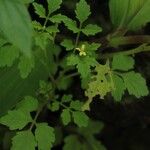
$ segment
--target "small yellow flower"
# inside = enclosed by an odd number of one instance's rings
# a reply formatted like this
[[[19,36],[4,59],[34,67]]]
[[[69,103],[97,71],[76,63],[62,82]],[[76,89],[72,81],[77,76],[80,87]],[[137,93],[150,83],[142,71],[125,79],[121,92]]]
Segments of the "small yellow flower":
[[[75,49],[79,51],[79,55],[82,56],[86,56],[85,48],[85,44],[83,44],[82,43],[81,48],[77,48]]]

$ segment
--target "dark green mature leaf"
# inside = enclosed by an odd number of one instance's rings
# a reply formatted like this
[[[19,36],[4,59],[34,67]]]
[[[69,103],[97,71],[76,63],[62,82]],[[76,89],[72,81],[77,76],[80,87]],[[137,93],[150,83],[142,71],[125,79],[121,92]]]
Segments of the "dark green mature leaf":
[[[127,89],[130,95],[134,95],[138,98],[142,97],[143,96],[147,96],[149,94],[148,87],[147,87],[145,79],[140,75],[142,74],[136,73],[132,71],[133,72],[126,73],[123,75],[123,79],[124,79],[125,86]]]
[[[75,10],[76,14],[76,18],[81,22],[79,23],[82,23],[87,20],[90,14],[91,14],[90,9],[90,7],[85,0],[80,0],[78,4],[77,2],[76,8],[76,12]]]
[[[10,68],[6,68],[0,69],[0,116],[5,113],[14,106],[16,105],[16,103],[24,98],[24,96],[28,95],[35,96],[36,94],[36,90],[38,89],[40,80],[46,80],[48,77],[48,71],[46,66],[40,61],[38,60],[45,60],[45,58],[43,58],[40,51],[36,51],[35,54],[35,66],[32,70],[32,71],[26,79],[22,79],[20,76],[20,74],[16,64],[15,64]]]
[[[17,135],[13,137],[12,142],[12,146],[11,150],[35,150],[35,148],[37,144],[35,140],[35,138],[31,131],[27,130],[29,131],[26,131],[18,132]]]
[[[148,22],[150,21],[150,14],[149,16],[150,10],[150,0],[128,0],[124,1],[120,0],[110,0],[109,5],[110,9],[110,13],[112,22],[113,23],[115,27],[124,27],[131,30],[136,30],[140,28]]]
[[[73,40],[65,39],[62,43],[61,41],[61,45],[66,48],[67,51],[72,50],[74,49],[74,45],[72,41]]]
[[[16,46],[25,54],[29,56],[30,54],[31,56],[31,45],[32,39],[31,41],[32,34],[32,30],[31,21],[28,13],[26,8],[23,3],[20,2],[16,0],[0,0],[0,29],[8,40]]]
[[[46,124],[47,123],[40,123],[39,125],[38,123],[35,131],[35,135],[38,145],[38,149],[41,150],[50,150],[52,146],[53,142],[54,144],[55,138],[54,129]]]

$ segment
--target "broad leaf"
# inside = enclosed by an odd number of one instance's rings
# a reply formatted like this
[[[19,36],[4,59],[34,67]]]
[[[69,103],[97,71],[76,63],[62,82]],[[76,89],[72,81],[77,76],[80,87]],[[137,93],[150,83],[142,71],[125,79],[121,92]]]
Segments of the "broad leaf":
[[[140,28],[150,21],[150,14],[149,16],[150,10],[150,0],[124,0],[126,1],[118,0],[110,0],[109,5],[110,9],[110,13],[112,22],[113,23],[115,27],[126,28],[130,30],[136,30]]]
[[[29,56],[30,54],[31,56],[31,49],[32,39],[31,41],[32,34],[32,30],[31,21],[28,13],[26,8],[23,3],[16,0],[0,0],[0,31],[1,29],[3,33],[6,38],[12,43],[20,49],[23,53]]]
[[[61,114],[61,117],[64,125],[67,125],[70,121],[71,123],[71,117],[70,110],[68,109],[64,109]]]

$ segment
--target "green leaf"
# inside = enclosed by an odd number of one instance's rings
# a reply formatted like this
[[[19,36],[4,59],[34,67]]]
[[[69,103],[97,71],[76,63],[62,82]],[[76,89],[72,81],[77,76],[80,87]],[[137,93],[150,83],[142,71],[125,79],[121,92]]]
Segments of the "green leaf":
[[[145,79],[140,75],[142,74],[136,73],[132,71],[133,72],[126,73],[122,75],[124,76],[122,76],[124,80],[125,86],[127,89],[130,95],[134,95],[138,98],[142,97],[143,96],[147,96],[149,94],[148,87],[147,87]]]
[[[46,31],[51,34],[54,33],[60,32],[59,31],[59,29],[55,26],[50,26],[46,28]]]
[[[104,65],[98,64],[95,69],[95,70],[97,73],[97,74],[92,76],[92,80],[93,79],[88,85],[88,89],[85,92],[85,94],[88,98],[87,102],[84,105],[82,109],[83,110],[88,110],[90,109],[89,106],[93,99],[96,95],[99,95],[101,99],[104,99],[104,97],[107,93],[112,91],[114,87],[112,79],[112,73],[110,69],[109,62],[108,62]]]
[[[20,59],[20,61],[18,65],[18,68],[20,72],[20,74],[23,79],[27,77],[31,72],[34,67],[34,61],[33,57],[31,57],[21,56]]]
[[[14,130],[18,129],[20,130],[24,128],[29,122],[32,122],[32,119],[29,113],[25,113],[24,111],[18,110],[12,110],[14,111],[9,111],[7,112],[9,113],[4,116],[0,118],[0,123],[9,127],[10,130]]]
[[[35,138],[31,131],[27,130],[29,131],[26,131],[18,132],[17,135],[13,137],[12,142],[12,146],[11,150],[35,150],[35,148],[37,144],[35,140]]]
[[[74,45],[72,41],[73,40],[66,39],[65,40],[64,39],[62,43],[61,41],[61,45],[66,48],[67,51],[72,50],[74,49]]]
[[[70,106],[70,108],[75,109],[73,110],[81,111],[81,110],[83,103],[78,100],[74,101],[71,101]]]
[[[134,59],[132,57],[119,54],[120,55],[116,55],[113,57],[112,66],[113,70],[118,70],[127,71],[134,68],[134,63],[135,65]]]
[[[73,150],[81,150],[82,146],[79,140],[78,141],[78,137],[75,135],[70,135],[66,137],[65,138],[64,140],[65,144],[63,148],[63,150],[71,150],[73,147]]]
[[[37,3],[33,3],[34,8],[36,13],[42,18],[46,18],[45,14],[46,14],[45,10],[43,6]]]
[[[61,100],[63,103],[72,101],[73,97],[72,95],[63,95],[62,100]]]
[[[83,112],[77,111],[73,112],[72,116],[73,114],[74,123],[76,124],[80,127],[86,127],[88,125],[88,121],[89,119],[87,115]]]
[[[28,12],[24,4],[15,0],[0,0],[0,28],[4,34],[4,35],[7,39],[21,50],[24,54],[28,56],[31,55],[32,36],[32,27],[31,20],[29,16]]]
[[[21,100],[27,95],[36,96],[37,93],[36,92],[39,87],[39,81],[42,80],[46,81],[48,78],[49,74],[46,66],[44,65],[47,64],[47,63],[44,56],[42,54],[41,56],[41,51],[39,51],[36,47],[36,50],[34,50],[35,63],[35,67],[32,70],[32,71],[26,79],[22,79],[20,76],[20,74],[17,65],[19,63],[15,62],[13,66],[9,68],[7,67],[0,69],[0,116],[7,112],[9,110],[13,107]],[[42,60],[43,62],[44,60],[45,64],[41,63]]]
[[[77,27],[77,25],[76,21],[73,20],[69,18],[65,20],[63,20],[63,21],[65,25],[65,27],[66,25],[68,29],[72,31],[74,32],[72,33],[78,33],[80,31]]]
[[[76,11],[76,17],[80,22],[81,23],[82,23],[87,20],[90,14],[91,14],[90,9],[90,7],[85,0],[80,0],[78,4],[77,2],[75,13]]]
[[[68,17],[64,15],[60,14],[56,14],[58,15],[52,15],[54,16],[50,17],[50,21],[52,21],[54,23],[61,23],[63,21],[68,19]]]
[[[48,6],[49,14],[53,13],[54,12],[59,9],[62,2],[62,0],[47,0],[48,2]]]
[[[6,45],[8,46],[4,46],[0,48],[0,67],[5,67],[5,66],[9,67],[13,65],[14,61],[19,57],[19,49],[14,46],[10,45]]]
[[[38,149],[41,150],[50,150],[52,147],[53,142],[54,144],[55,138],[54,129],[46,124],[47,123],[40,123],[39,125],[38,123],[35,131],[35,135],[38,145]]]
[[[52,112],[53,111],[58,111],[60,107],[60,103],[56,101],[57,102],[53,102],[50,108]]]
[[[114,74],[113,77],[114,86],[114,90],[112,91],[112,95],[116,101],[121,101],[123,95],[125,90],[126,89],[122,78],[117,75]]]
[[[94,35],[100,32],[102,32],[102,28],[96,25],[88,24],[89,25],[85,26],[84,30],[83,28],[82,31],[83,33],[88,36],[90,35]]]
[[[133,0],[135,1],[128,0],[124,1],[120,0],[110,0],[109,5],[110,9],[110,13],[112,22],[116,28],[117,27],[126,28],[132,30],[136,30],[140,28],[148,22],[150,21],[150,16],[148,15],[150,12],[150,8],[149,10],[150,4],[150,0]]]
[[[68,65],[76,65],[77,68],[79,73],[80,73],[82,78],[86,78],[89,74],[91,71],[91,69],[89,68],[96,66],[97,62],[96,62],[95,58],[87,56],[80,56],[72,55],[68,57],[67,62]]]
[[[69,123],[70,121],[71,123],[71,117],[69,109],[64,109],[61,114],[62,121],[64,125],[68,125]]]
[[[38,100],[33,97],[29,96],[26,96],[24,99],[17,104],[16,108],[23,110],[25,112],[29,112],[36,111],[38,108]]]

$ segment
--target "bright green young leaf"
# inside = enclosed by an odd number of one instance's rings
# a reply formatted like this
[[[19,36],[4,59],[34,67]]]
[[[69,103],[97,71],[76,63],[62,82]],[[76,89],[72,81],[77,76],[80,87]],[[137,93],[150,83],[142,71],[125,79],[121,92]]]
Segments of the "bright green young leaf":
[[[69,109],[64,109],[61,114],[62,121],[64,125],[68,125],[69,123],[70,121],[71,123],[71,115]]]
[[[88,24],[89,25],[85,26],[86,27],[82,29],[82,31],[85,35],[89,36],[90,35],[94,35],[100,32],[102,32],[102,28],[96,25]]]
[[[25,96],[25,98],[17,104],[16,108],[19,109],[23,110],[25,112],[29,112],[36,111],[38,108],[38,100],[33,97],[29,96]]]
[[[77,111],[73,112],[72,116],[73,114],[74,123],[78,125],[80,127],[86,127],[88,125],[88,121],[89,119],[87,115],[83,112],[79,111]]]
[[[20,72],[20,74],[23,79],[27,77],[31,72],[34,67],[34,58],[32,57],[21,56],[20,59],[20,61],[18,65],[18,68]]]
[[[63,20],[63,21],[65,25],[69,30],[73,31],[73,33],[78,33],[80,31],[77,27],[77,25],[76,21],[73,20],[69,18],[65,20]]]
[[[39,125],[38,123],[35,131],[35,137],[37,141],[38,145],[38,149],[41,150],[50,150],[52,147],[53,142],[54,144],[55,138],[54,129],[46,124],[47,123],[40,123]]]
[[[17,135],[13,137],[12,142],[12,146],[11,150],[35,150],[35,148],[37,144],[35,140],[35,138],[31,131],[28,130],[28,131],[17,132]]]
[[[82,110],[90,110],[90,104],[95,96],[98,95],[99,95],[101,99],[104,99],[104,97],[107,93],[112,91],[114,87],[112,79],[112,73],[109,66],[109,65],[108,61],[105,65],[102,65],[100,64],[96,66],[95,70],[97,73],[97,74],[92,76],[93,80],[88,84],[88,88],[85,92],[85,94],[88,98],[87,102],[86,102],[82,108]]]
[[[80,73],[82,78],[86,78],[89,74],[91,71],[91,69],[89,68],[96,66],[97,62],[96,62],[95,58],[87,56],[82,56],[84,57],[80,56],[72,55],[68,57],[67,62],[68,65],[76,65],[77,68],[79,73]]]
[[[48,6],[49,14],[53,13],[54,12],[59,9],[62,2],[62,0],[47,0],[48,2]]]
[[[46,15],[45,9],[42,5],[37,3],[33,3],[34,8],[36,13],[42,18],[46,18],[45,14]]]
[[[66,48],[67,51],[72,50],[74,49],[74,45],[72,41],[73,40],[65,39],[62,43],[61,41],[61,45]]]
[[[7,39],[21,50],[24,54],[28,56],[31,55],[32,33],[32,29],[31,20],[28,13],[26,8],[24,4],[15,0],[0,0],[0,31],[1,29],[4,35]]]
[[[14,61],[19,57],[19,51],[20,53],[19,49],[14,46],[10,45],[6,45],[8,46],[4,46],[0,48],[0,67],[5,67],[5,66],[9,67],[13,65]]]
[[[25,113],[24,111],[18,110],[12,110],[14,111],[9,111],[7,112],[9,113],[4,116],[0,118],[0,123],[9,127],[10,131],[11,130],[21,129],[19,130],[23,129],[29,122],[32,122],[32,119],[29,113]]]
[[[127,71],[134,68],[134,63],[135,63],[133,58],[131,56],[127,56],[119,54],[120,55],[116,55],[113,57],[112,66],[113,70],[118,70]]]
[[[145,79],[140,75],[142,74],[136,73],[132,71],[133,72],[126,73],[122,75],[124,76],[122,76],[124,80],[125,86],[127,89],[130,95],[134,95],[138,98],[142,97],[143,96],[147,96],[149,94],[148,87],[147,87]]]
[[[76,17],[80,22],[81,23],[82,23],[87,20],[90,14],[91,14],[90,10],[90,6],[87,4],[86,0],[80,0],[78,4],[77,2],[75,13],[76,11]]]
[[[123,79],[117,75],[114,74],[113,77],[114,86],[114,90],[112,91],[112,95],[116,101],[121,101],[123,95],[126,88],[125,87]]]

